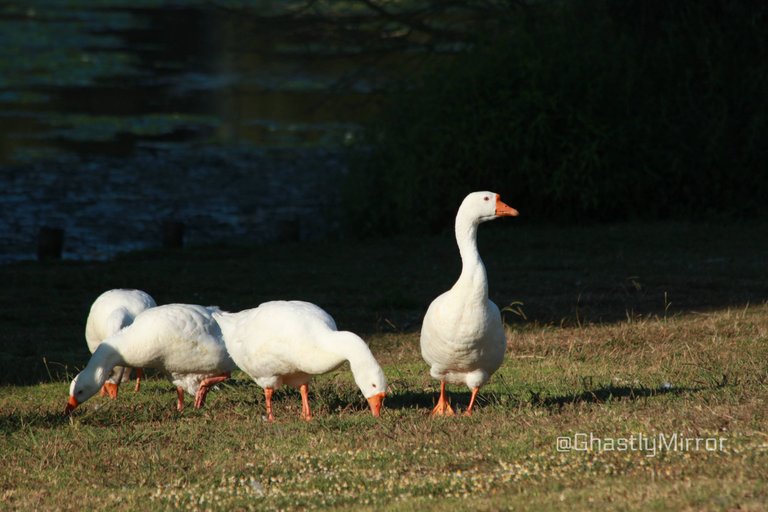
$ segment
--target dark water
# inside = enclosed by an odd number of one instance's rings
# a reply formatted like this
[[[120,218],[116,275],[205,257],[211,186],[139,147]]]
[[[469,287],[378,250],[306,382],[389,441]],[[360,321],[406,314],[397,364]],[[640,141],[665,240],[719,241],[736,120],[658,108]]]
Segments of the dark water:
[[[122,2],[104,1],[0,4],[0,262],[34,258],[38,230],[42,225],[65,229],[65,259],[106,259],[122,251],[159,245],[159,225],[165,218],[185,222],[189,245],[223,242],[265,242],[287,236],[300,239],[324,237],[336,228],[328,213],[338,202],[339,185],[345,171],[344,150],[358,135],[360,125],[376,111],[377,92],[407,66],[408,56],[369,55],[345,43],[323,24],[308,29],[270,9],[150,1]]]

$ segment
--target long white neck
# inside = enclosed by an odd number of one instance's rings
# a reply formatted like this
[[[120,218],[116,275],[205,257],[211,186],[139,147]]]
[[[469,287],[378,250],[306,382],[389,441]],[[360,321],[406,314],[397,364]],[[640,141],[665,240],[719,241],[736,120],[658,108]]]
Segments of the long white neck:
[[[488,294],[488,288],[486,271],[477,249],[477,231],[479,223],[476,219],[470,218],[459,212],[456,219],[455,228],[456,238],[462,261],[462,273],[452,289],[459,291],[469,300],[487,300]]]
[[[355,369],[365,367],[371,360],[375,361],[366,343],[359,337],[353,333],[346,331],[330,331],[321,338],[321,342],[324,349],[340,358],[340,362],[348,361],[353,373],[355,373]]]
[[[109,341],[109,339],[101,343],[95,351],[85,368],[80,372],[76,378],[80,382],[89,382],[92,384],[89,388],[96,391],[102,387],[109,377],[113,369],[116,365],[124,363],[123,358],[120,354]],[[91,396],[81,397],[81,401],[87,400]]]
[[[374,357],[366,343],[358,336],[351,332],[345,331],[329,331],[322,339],[322,344],[326,350],[340,357],[340,363],[344,360],[349,362],[351,371],[356,383],[366,397],[377,393],[386,391],[386,380],[380,366]],[[371,382],[378,385],[376,389],[370,389]]]

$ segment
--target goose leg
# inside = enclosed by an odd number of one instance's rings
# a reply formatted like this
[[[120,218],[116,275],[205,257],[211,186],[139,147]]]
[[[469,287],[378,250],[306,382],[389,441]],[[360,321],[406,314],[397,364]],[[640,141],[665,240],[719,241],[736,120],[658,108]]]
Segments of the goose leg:
[[[107,381],[102,387],[100,393],[101,397],[107,395],[112,399],[116,399],[118,395],[118,389],[119,385],[123,378],[127,370],[123,367],[120,372],[116,377],[114,382]]]
[[[272,400],[273,388],[266,388],[264,389],[266,405],[267,419],[269,422],[273,422],[274,418],[272,408]]]
[[[308,398],[308,384],[304,383],[299,388],[302,400],[302,418],[307,421],[312,419]]]
[[[464,414],[466,416],[471,416],[472,414],[472,409],[476,399],[477,394],[479,390],[479,387],[474,387],[472,391],[470,402],[468,407]]]
[[[118,395],[118,384],[110,382],[106,382],[103,386],[101,392],[101,396],[108,395],[112,399],[116,399]]]
[[[184,391],[182,387],[177,387],[177,411],[181,412],[184,408]]]
[[[144,375],[143,369],[141,368],[136,368],[136,377],[135,392],[136,392],[140,391],[140,387],[141,381]]]
[[[221,375],[207,378],[201,382],[195,398],[195,408],[199,409],[203,407],[205,400],[207,394],[211,386],[224,381],[230,378],[230,373],[226,373]]]
[[[451,416],[455,414],[449,403],[447,399],[447,394],[445,390],[445,381],[441,381],[440,390],[440,395],[437,403],[435,407],[431,412],[431,416]]]

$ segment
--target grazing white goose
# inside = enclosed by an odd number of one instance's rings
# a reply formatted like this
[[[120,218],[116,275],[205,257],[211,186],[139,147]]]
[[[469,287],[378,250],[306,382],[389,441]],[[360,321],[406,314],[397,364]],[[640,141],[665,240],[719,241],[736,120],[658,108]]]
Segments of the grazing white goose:
[[[101,294],[92,305],[86,322],[85,337],[89,350],[93,354],[102,341],[118,332],[123,328],[131,324],[136,316],[145,310],[156,306],[156,302],[150,295],[143,291],[134,289],[112,289]],[[108,394],[112,398],[116,398],[118,393],[118,387],[121,381],[126,381],[130,379],[131,368],[116,366],[100,391],[102,395]],[[142,368],[136,368],[136,380],[135,391],[139,391],[143,372]]]
[[[307,420],[312,419],[308,398],[308,384],[312,376],[329,372],[348,360],[356,383],[366,398],[374,416],[379,416],[382,402],[386,392],[387,382],[382,370],[364,341],[354,333],[338,330],[332,317],[316,305],[299,301],[274,301],[262,304],[258,307],[237,313],[215,313],[214,316],[220,324],[229,353],[239,368],[252,377],[265,392],[267,416],[269,421],[274,421],[271,402],[273,390],[284,384],[299,388],[302,399],[302,417]]]
[[[455,224],[456,237],[462,261],[462,271],[458,280],[450,290],[437,297],[428,308],[423,323],[420,340],[422,356],[431,367],[430,372],[432,377],[441,381],[439,400],[431,415],[453,415],[454,411],[446,399],[445,383],[466,384],[472,391],[470,402],[465,414],[470,415],[479,389],[501,365],[506,347],[505,335],[499,309],[489,298],[486,272],[477,248],[476,239],[479,224],[502,216],[517,216],[518,212],[501,201],[498,194],[491,192],[473,192],[464,199],[457,213]]]
[[[209,387],[228,378],[234,366],[224,344],[219,326],[211,314],[219,309],[185,304],[170,304],[148,309],[137,316],[132,324],[102,342],[96,350],[87,365],[72,381],[65,413],[70,413],[74,408],[94,395],[105,382],[116,365],[159,369],[169,374],[171,380],[177,387],[178,398],[177,407],[180,412],[183,408],[183,394],[185,390],[195,397],[195,408],[203,407]]]

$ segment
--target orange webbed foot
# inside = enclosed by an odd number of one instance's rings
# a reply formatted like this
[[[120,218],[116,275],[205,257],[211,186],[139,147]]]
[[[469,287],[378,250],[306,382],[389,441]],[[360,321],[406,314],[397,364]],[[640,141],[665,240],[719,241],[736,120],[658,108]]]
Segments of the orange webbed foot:
[[[445,382],[441,380],[440,395],[438,401],[435,407],[432,411],[430,416],[452,416],[456,413],[451,406],[447,398],[447,394],[445,388]]]
[[[441,403],[439,402],[431,412],[430,416],[451,416],[455,415],[455,412],[448,402]]]

